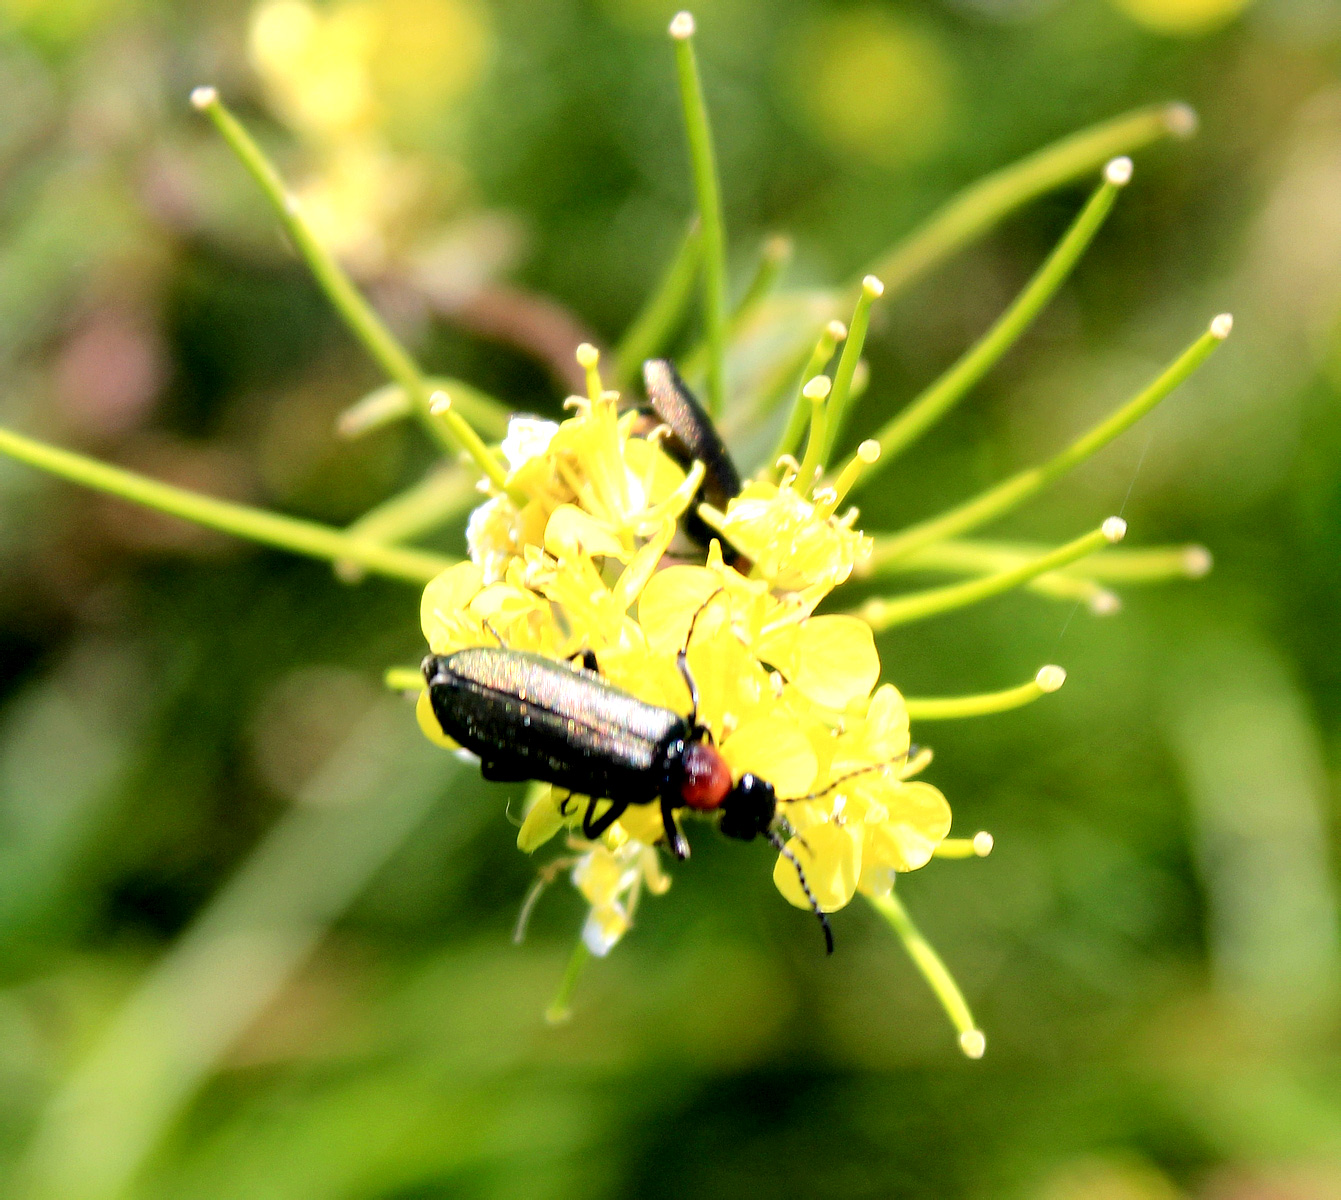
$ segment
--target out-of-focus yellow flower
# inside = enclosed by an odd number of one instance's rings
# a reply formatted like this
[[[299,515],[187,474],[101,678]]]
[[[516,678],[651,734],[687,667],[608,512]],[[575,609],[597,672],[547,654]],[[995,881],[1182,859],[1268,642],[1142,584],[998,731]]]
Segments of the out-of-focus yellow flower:
[[[789,41],[791,49],[787,57],[788,96],[797,98],[815,136],[838,152],[886,167],[918,159],[937,148],[946,136],[954,108],[955,81],[951,64],[930,31],[916,28],[882,8],[867,6],[827,14],[801,25]]]
[[[1134,21],[1148,29],[1160,33],[1178,35],[1193,35],[1210,31],[1225,24],[1237,16],[1251,4],[1253,0],[1109,0],[1113,5]]]
[[[248,39],[250,57],[280,118],[298,133],[317,141],[338,141],[401,121],[436,115],[478,83],[491,52],[492,36],[486,11],[473,0],[351,0],[321,7],[307,0],[265,0],[253,10]]]
[[[670,885],[670,879],[661,870],[656,852],[652,847],[616,834],[597,844],[592,844],[572,868],[572,881],[591,906],[582,934],[588,949],[597,956],[604,956],[630,927],[643,886],[654,895],[664,894]]]
[[[431,160],[392,147],[414,139],[417,128],[429,122],[441,123],[446,113],[481,77],[493,42],[486,13],[475,0],[350,0],[320,7],[309,0],[263,0],[253,11],[248,37],[249,53],[271,107],[289,127],[302,136],[314,153],[313,171],[294,191],[319,241],[362,270],[374,270],[418,228],[437,194],[457,191],[463,168],[438,154]]]

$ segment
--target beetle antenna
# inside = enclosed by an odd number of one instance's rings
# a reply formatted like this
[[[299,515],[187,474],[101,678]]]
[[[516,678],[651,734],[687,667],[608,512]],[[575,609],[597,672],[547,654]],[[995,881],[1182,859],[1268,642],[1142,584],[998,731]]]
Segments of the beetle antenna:
[[[488,618],[482,618],[481,623],[484,629],[497,641],[500,648],[506,648],[506,642],[493,626]]]
[[[852,778],[876,771],[882,771],[895,764],[908,758],[908,751],[885,762],[869,765],[849,772],[833,780],[820,790],[809,794],[797,797],[784,798],[781,802],[789,803],[813,800],[823,797]]]
[[[797,857],[787,846],[777,831],[770,829],[765,832],[765,836],[772,846],[791,863],[796,871],[801,888],[822,928],[826,944],[826,953],[830,955],[834,952],[834,940],[830,923],[827,916],[822,910],[808,883],[805,873]]]
[[[698,620],[704,611],[714,599],[725,591],[725,587],[719,587],[701,604],[692,617],[683,647],[677,654],[677,667],[689,691],[691,699],[691,711],[689,718],[691,726],[697,726],[698,722],[699,695],[696,682],[688,666],[687,655]]]

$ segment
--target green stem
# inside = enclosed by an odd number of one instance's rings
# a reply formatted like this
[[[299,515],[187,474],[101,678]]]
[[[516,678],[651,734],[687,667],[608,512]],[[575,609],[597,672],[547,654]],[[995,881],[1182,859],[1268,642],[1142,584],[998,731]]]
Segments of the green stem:
[[[418,669],[402,667],[392,667],[385,670],[383,678],[385,686],[390,690],[400,692],[421,691],[425,685],[424,676]]]
[[[572,1017],[572,999],[579,979],[591,955],[584,939],[579,936],[567,965],[557,993],[546,1010],[545,1017],[546,1022],[552,1025],[564,1023]]]
[[[506,471],[466,420],[450,409],[438,417],[431,412],[433,390],[415,362],[366,300],[331,253],[318,240],[302,216],[299,204],[248,132],[220,100],[215,89],[206,87],[192,92],[192,104],[205,113],[262,190],[315,279],[351,331],[388,376],[405,390],[425,428],[449,450],[466,452],[490,480],[501,489],[506,487]]]
[[[457,561],[443,556],[378,544],[319,524],[197,494],[0,428],[0,453],[70,481],[232,535],[313,558],[354,563],[369,571],[421,585]]]
[[[944,1009],[959,1035],[960,1047],[968,1057],[980,1058],[985,1050],[985,1037],[977,1027],[970,1009],[959,987],[943,961],[914,923],[899,899],[891,891],[887,896],[867,898],[875,909],[886,921],[900,939],[906,951],[929,985]]]
[[[1125,523],[1118,518],[1109,518],[1101,527],[1017,568],[968,582],[931,589],[892,599],[870,599],[861,608],[858,613],[876,631],[937,615],[973,604],[1013,589],[1038,576],[1078,560],[1121,538],[1125,532]]]
[[[699,223],[696,217],[690,224],[659,285],[627,330],[614,351],[616,388],[626,388],[636,380],[643,361],[658,355],[666,346],[685,314],[702,257],[702,240]]]
[[[819,375],[832,357],[839,341],[847,337],[846,326],[836,320],[828,323],[822,331],[797,383],[793,402],[786,425],[773,453],[773,463],[785,456],[795,454],[812,415],[812,405],[804,391],[806,385]]]
[[[766,239],[762,246],[754,274],[739,301],[731,312],[729,333],[736,334],[763,301],[772,293],[793,255],[794,247],[792,240],[784,235],[775,235]]]
[[[1025,470],[956,507],[886,539],[881,552],[888,561],[926,546],[964,533],[1006,513],[1115,439],[1189,378],[1226,338],[1233,323],[1226,313],[1212,320],[1211,327],[1143,390],[1049,461]]]
[[[976,182],[952,198],[916,230],[878,258],[869,270],[883,280],[890,294],[899,293],[937,264],[994,227],[1005,217],[1037,197],[1087,175],[1115,156],[1130,154],[1167,136],[1187,137],[1196,129],[1196,114],[1184,104],[1164,104],[1138,110],[1074,133]]]
[[[810,424],[805,455],[799,469],[797,483],[801,495],[807,495],[819,477],[826,435],[828,406],[827,398],[830,393],[831,383],[827,377],[819,376],[806,385],[803,394],[810,405]]]
[[[1023,334],[1068,277],[1112,209],[1118,192],[1130,177],[1130,160],[1115,160],[1105,173],[1105,178],[1046,261],[991,329],[953,366],[894,417],[875,436],[882,449],[882,465],[891,461],[964,397]]]
[[[1052,546],[1019,544],[1008,551],[1005,546],[954,540],[934,543],[908,554],[889,557],[886,551],[887,537],[876,536],[872,555],[861,568],[862,577],[914,573],[945,573],[959,575],[986,575],[1014,568],[1048,553]],[[1070,569],[1045,574],[1029,581],[1024,586],[1037,594],[1063,602],[1081,602],[1100,612],[1114,612],[1121,602],[1115,595],[1095,582],[1096,569],[1090,568],[1108,555],[1104,553],[1093,557],[1084,569],[1084,576],[1073,573]]]
[[[337,422],[337,432],[344,438],[357,438],[383,426],[414,415],[414,406],[405,389],[396,383],[389,383],[372,391],[342,412]],[[484,392],[458,379],[446,377],[429,377],[426,382],[431,391],[445,391],[451,398],[453,407],[486,437],[499,441],[506,435],[510,414],[502,403]]]
[[[711,131],[693,44],[694,23],[691,14],[681,12],[671,23],[679,82],[702,238],[702,276],[705,330],[708,352],[706,401],[709,414],[716,417],[722,414],[725,398],[725,351],[728,316],[726,278],[726,247],[719,185]]]
[[[773,290],[792,254],[793,246],[789,238],[779,235],[768,238],[763,245],[755,272],[740,300],[732,310],[727,329],[727,342],[734,340],[760,305]],[[682,373],[692,378],[704,375],[707,366],[708,350],[707,342],[701,342],[684,357]]]
[[[834,378],[833,386],[827,404],[828,409],[824,441],[821,450],[820,468],[826,467],[845,419],[855,374],[858,366],[869,326],[871,306],[884,292],[883,283],[872,274],[864,278]]]
[[[1065,680],[1065,672],[1059,667],[1049,665],[1040,669],[1034,679],[1025,684],[995,692],[946,698],[906,698],[905,703],[909,719],[922,721],[966,718],[1001,713],[1030,704],[1044,695],[1056,691]]]
[[[406,543],[446,523],[472,507],[481,498],[472,477],[455,465],[434,469],[420,482],[376,506],[346,528],[345,535],[359,540],[387,545]],[[357,582],[364,569],[347,559],[335,563],[337,572],[345,582]]]

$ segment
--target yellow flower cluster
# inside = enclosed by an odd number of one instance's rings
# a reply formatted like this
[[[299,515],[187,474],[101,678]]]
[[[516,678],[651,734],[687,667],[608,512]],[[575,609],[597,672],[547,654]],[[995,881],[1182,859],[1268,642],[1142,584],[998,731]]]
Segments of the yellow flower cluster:
[[[576,413],[560,424],[514,417],[503,450],[509,469],[507,489],[477,508],[467,533],[471,559],[447,570],[426,587],[421,612],[424,634],[436,655],[495,641],[560,660],[593,650],[604,678],[644,701],[687,713],[692,702],[675,661],[694,627],[687,662],[699,690],[698,718],[711,732],[735,779],[749,771],[775,786],[790,852],[803,865],[820,908],[830,912],[845,906],[857,891],[887,895],[895,873],[922,867],[949,830],[950,809],[935,787],[908,779],[930,756],[909,759],[908,715],[894,686],[877,687],[881,667],[868,624],[848,615],[815,615],[815,609],[870,551],[870,541],[853,528],[855,513],[835,518],[833,492],[808,501],[788,475],[780,484],[752,481],[721,513],[704,513],[744,560],[729,566],[716,539],[698,564],[668,561],[680,520],[702,480],[701,464],[686,472],[660,448],[660,430],[638,437],[635,413],[619,414],[616,394],[594,389],[592,398],[570,398]],[[633,805],[595,844],[572,836],[574,883],[592,907],[584,935],[591,951],[603,955],[627,929],[642,887],[658,895],[668,887],[653,847],[665,833],[656,805]],[[528,811],[517,842],[528,853],[579,822],[589,800],[550,787]],[[774,877],[781,894],[798,907],[809,908],[793,863],[779,855]],[[424,693],[418,705],[427,736],[447,744]]]

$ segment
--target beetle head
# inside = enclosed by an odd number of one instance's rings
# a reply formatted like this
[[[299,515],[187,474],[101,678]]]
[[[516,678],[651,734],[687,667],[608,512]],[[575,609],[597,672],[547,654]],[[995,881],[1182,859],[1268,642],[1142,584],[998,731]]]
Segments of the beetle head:
[[[777,803],[773,785],[749,772],[742,775],[720,806],[722,816],[719,828],[724,835],[742,840],[750,840],[770,829],[776,814]]]

